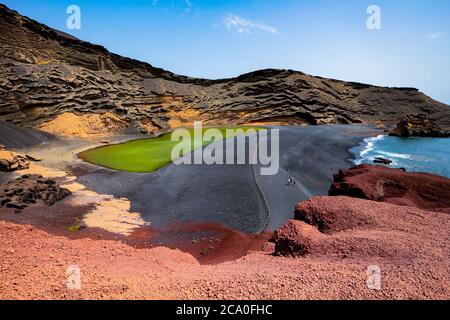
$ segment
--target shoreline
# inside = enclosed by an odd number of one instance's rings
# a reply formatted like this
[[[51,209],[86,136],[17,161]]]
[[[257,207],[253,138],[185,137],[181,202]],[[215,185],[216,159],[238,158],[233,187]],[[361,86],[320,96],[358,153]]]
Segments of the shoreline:
[[[353,164],[357,165],[367,163],[371,164],[377,157],[380,161],[384,161],[392,168],[404,169],[408,172],[422,172],[436,174],[450,178],[450,158],[447,153],[450,147],[450,138],[420,137],[401,137],[391,136],[384,134],[376,137],[364,139],[362,143],[355,147],[351,150],[356,159]]]

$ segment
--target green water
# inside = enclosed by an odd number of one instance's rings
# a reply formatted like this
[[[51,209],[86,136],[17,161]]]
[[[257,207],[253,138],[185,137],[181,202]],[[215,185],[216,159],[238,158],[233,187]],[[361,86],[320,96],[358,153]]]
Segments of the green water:
[[[171,155],[174,147],[181,143],[178,141],[171,141],[171,132],[155,138],[136,140],[118,144],[104,146],[84,151],[79,154],[79,157],[86,162],[116,170],[134,172],[152,172],[171,163],[172,159]],[[185,139],[182,143],[185,148],[185,152],[180,152],[180,157],[195,150],[206,146],[215,141],[205,141],[202,136],[194,135],[194,128],[188,130],[192,139]],[[242,134],[238,132],[232,134],[228,129],[242,129],[241,131],[245,133],[252,129],[257,131],[262,128],[250,127],[241,127],[237,128],[231,127],[223,127],[219,128],[214,128],[222,133],[224,140]],[[212,128],[202,128],[203,134],[207,130]]]

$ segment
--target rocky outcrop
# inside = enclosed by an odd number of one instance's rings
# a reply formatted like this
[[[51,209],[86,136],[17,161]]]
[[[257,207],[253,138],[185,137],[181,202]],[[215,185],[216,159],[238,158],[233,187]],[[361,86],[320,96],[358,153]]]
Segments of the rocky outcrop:
[[[5,120],[29,127],[39,127],[65,113],[69,112],[79,116],[111,112],[127,123],[131,127],[144,132],[152,132],[156,129],[167,129],[179,126],[192,125],[192,120],[202,120],[208,125],[262,123],[299,125],[306,124],[350,124],[354,123],[383,124],[394,124],[405,114],[425,112],[437,123],[445,127],[450,125],[450,107],[429,98],[414,88],[388,88],[315,77],[291,70],[264,70],[248,73],[232,79],[212,80],[197,79],[177,75],[141,62],[110,53],[105,48],[79,40],[22,16],[2,5],[0,9],[0,68],[2,75],[0,82],[0,120]]]
[[[392,160],[379,157],[375,157],[375,160],[374,158],[373,163],[377,164],[388,165],[392,164],[393,161]]]
[[[274,255],[299,257],[311,254],[319,254],[329,256],[335,255],[344,257],[355,256],[386,256],[399,258],[403,256],[409,259],[418,254],[412,247],[422,245],[422,237],[428,237],[431,233],[449,229],[450,197],[450,179],[428,173],[408,173],[398,169],[393,169],[382,166],[373,166],[365,164],[341,171],[335,176],[328,197],[315,197],[300,203],[294,209],[294,218],[274,233],[270,241],[275,243]]]
[[[0,172],[10,172],[18,170],[28,169],[30,165],[29,159],[25,156],[23,156],[15,152],[9,151],[4,148],[5,149],[0,149]]]
[[[30,162],[38,162],[42,160],[38,157],[27,154],[21,154],[9,150],[4,146],[0,144],[0,172],[11,172],[15,171],[28,169],[30,166]]]
[[[383,166],[372,166],[367,164],[363,164],[346,170],[340,170],[338,174],[334,175],[334,182],[331,186],[329,192],[329,196],[347,196],[377,201],[438,211],[450,212],[450,179],[437,175],[426,173],[412,173],[397,169],[388,168]]]
[[[362,208],[356,207],[349,211],[348,199],[344,199],[347,201],[341,202],[342,198],[326,201],[335,203],[333,206],[323,206],[322,203],[325,202],[320,196],[297,204],[294,211],[295,217],[294,215],[295,220],[302,221],[317,228],[322,233],[330,234],[369,225],[374,223],[374,220],[370,216],[365,214]]]
[[[274,255],[279,256],[285,256],[298,257],[303,256],[311,252],[311,248],[313,244],[313,240],[308,235],[317,231],[314,228],[308,225],[303,222],[295,220],[289,220],[286,224],[279,229],[275,231],[273,235],[269,241],[275,244],[275,248]]]
[[[390,136],[409,137],[413,136],[426,137],[450,137],[450,130],[445,130],[435,123],[434,121],[430,120],[428,115],[422,114],[416,115],[409,115],[405,117],[398,123],[396,127],[389,132]]]
[[[4,207],[18,209],[23,209],[31,205],[45,205],[49,206],[71,194],[72,193],[68,190],[59,186],[54,180],[46,179],[39,175],[26,175],[0,186],[0,207]]]
[[[290,221],[273,235],[271,241],[275,243],[275,255],[291,257],[322,256],[328,259],[338,258],[342,261],[344,259],[368,259],[374,261],[380,258],[395,261],[416,261],[428,253],[432,253],[437,261],[447,261],[447,254],[440,247],[448,236],[450,229],[450,216],[441,212],[433,212],[416,208],[342,196],[332,197],[315,197],[298,204],[295,209],[295,220]]]

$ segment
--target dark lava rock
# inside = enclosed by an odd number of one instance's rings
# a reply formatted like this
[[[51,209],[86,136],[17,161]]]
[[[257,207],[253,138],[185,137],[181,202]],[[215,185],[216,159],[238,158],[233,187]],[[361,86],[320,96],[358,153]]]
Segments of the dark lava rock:
[[[382,166],[372,166],[367,164],[363,164],[346,170],[340,170],[338,174],[334,175],[334,182],[331,186],[329,192],[329,196],[347,196],[414,207],[436,211],[450,212],[450,179],[440,176],[428,173],[412,173],[399,169],[395,169]]]
[[[390,165],[393,161],[388,159],[377,157],[372,161],[377,164]]]
[[[51,205],[71,194],[70,191],[57,185],[55,181],[50,179],[43,179],[43,177],[38,175],[25,175],[20,178],[9,182],[5,185],[0,185],[0,206],[10,208],[16,209],[16,212],[25,208],[30,205],[41,204],[50,206]]]
[[[412,114],[403,118],[397,125],[394,129],[389,132],[390,136],[409,137],[413,136],[426,137],[450,137],[450,131],[442,128],[433,121],[429,119],[429,116],[425,114]]]
[[[66,112],[85,114],[112,112],[128,123],[136,122],[165,129],[170,126],[169,120],[179,120],[192,123],[193,119],[183,114],[198,114],[194,120],[208,121],[212,124],[239,124],[257,122],[267,122],[292,125],[303,124],[345,124],[360,123],[393,125],[403,116],[412,112],[419,113],[426,110],[432,120],[443,126],[450,127],[450,107],[434,100],[413,88],[388,88],[311,76],[298,71],[268,69],[248,73],[235,78],[215,80],[198,79],[177,75],[149,64],[114,54],[102,47],[67,36],[53,29],[21,15],[0,4],[0,70],[1,74],[0,107],[0,118],[25,127],[36,127]]]

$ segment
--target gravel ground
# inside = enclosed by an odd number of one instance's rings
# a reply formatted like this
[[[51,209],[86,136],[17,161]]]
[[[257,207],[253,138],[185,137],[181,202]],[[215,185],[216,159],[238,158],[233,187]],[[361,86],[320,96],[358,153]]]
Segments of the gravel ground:
[[[303,258],[286,258],[271,256],[272,250],[269,245],[263,250],[251,252],[240,259],[213,265],[201,265],[193,256],[183,252],[162,247],[147,249],[138,249],[114,240],[69,239],[65,237],[51,235],[34,227],[0,221],[0,299],[250,299],[450,299],[449,258],[449,215],[429,212],[418,209],[349,198],[348,202],[339,204],[339,210],[351,210],[356,216],[369,217],[370,223],[361,228],[357,226],[328,235],[316,231],[311,235],[315,250]],[[375,264],[381,268],[381,287],[375,291],[367,287],[367,268]],[[68,289],[66,285],[68,266],[77,265],[81,272],[81,286],[79,290]],[[338,200],[325,198],[324,207],[334,206],[333,202]]]

